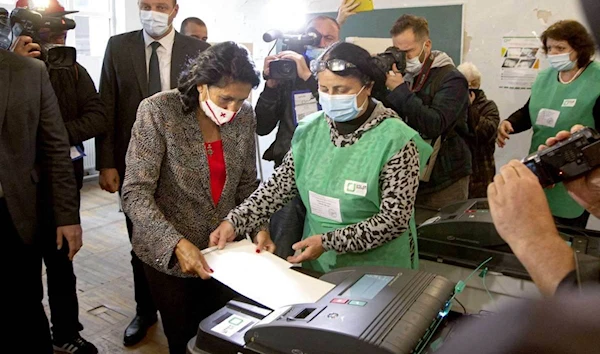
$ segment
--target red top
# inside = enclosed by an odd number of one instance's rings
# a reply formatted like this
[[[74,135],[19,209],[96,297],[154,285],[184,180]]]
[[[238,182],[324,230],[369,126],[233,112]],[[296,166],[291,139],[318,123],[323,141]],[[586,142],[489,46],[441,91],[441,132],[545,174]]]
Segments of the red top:
[[[220,140],[209,143],[205,143],[205,146],[209,165],[210,175],[211,190],[214,204],[217,205],[219,201],[226,182],[226,166],[224,156],[222,141]]]

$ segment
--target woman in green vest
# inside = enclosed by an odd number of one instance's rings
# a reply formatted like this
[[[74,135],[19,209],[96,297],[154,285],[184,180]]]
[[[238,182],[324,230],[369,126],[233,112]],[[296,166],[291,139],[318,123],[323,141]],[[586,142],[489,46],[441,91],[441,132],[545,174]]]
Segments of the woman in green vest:
[[[291,150],[272,177],[236,209],[232,211],[210,238],[211,244],[222,246],[239,236],[244,235],[256,225],[261,224],[298,194],[307,208],[303,240],[293,245],[296,255],[287,260],[321,272],[327,272],[338,267],[356,265],[378,265],[417,268],[418,256],[413,216],[413,208],[419,181],[420,169],[431,153],[431,147],[420,138],[417,132],[406,125],[396,113],[372,98],[372,94],[385,89],[386,76],[366,50],[349,43],[336,43],[310,65],[319,82],[319,101],[323,110],[305,118],[300,122],[293,137]]]
[[[498,131],[498,147],[504,147],[509,136],[533,128],[533,135],[529,152],[535,152],[547,139],[556,135],[559,131],[566,130],[577,124],[597,128],[600,117],[600,63],[592,61],[595,51],[594,41],[584,27],[576,21],[569,20],[558,22],[549,27],[541,36],[544,51],[551,67],[540,72],[531,90],[531,96],[526,105],[500,124]],[[545,191],[550,206],[556,222],[564,225],[585,228],[590,214],[571,198],[562,183]]]

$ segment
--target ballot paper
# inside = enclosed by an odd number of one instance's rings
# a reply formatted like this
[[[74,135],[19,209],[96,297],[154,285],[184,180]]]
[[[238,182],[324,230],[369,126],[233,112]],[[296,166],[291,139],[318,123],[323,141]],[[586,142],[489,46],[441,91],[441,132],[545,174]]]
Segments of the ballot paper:
[[[292,264],[268,252],[256,253],[256,245],[247,240],[229,244],[222,250],[207,251],[204,256],[208,264],[213,271],[212,277],[242,295],[274,310],[284,306],[305,303],[312,303],[317,301],[332,289],[334,285],[306,275],[291,269]]]

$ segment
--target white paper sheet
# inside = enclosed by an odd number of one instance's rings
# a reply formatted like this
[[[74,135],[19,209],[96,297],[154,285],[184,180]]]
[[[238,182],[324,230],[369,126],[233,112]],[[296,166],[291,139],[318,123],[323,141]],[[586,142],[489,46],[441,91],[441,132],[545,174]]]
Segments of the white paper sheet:
[[[317,301],[332,289],[335,285],[308,276],[291,269],[292,264],[274,255],[267,252],[256,253],[256,246],[247,240],[229,244],[222,250],[213,251],[205,254],[206,261],[213,271],[212,277],[244,296],[272,309],[277,309],[284,306],[302,303],[312,303]]]

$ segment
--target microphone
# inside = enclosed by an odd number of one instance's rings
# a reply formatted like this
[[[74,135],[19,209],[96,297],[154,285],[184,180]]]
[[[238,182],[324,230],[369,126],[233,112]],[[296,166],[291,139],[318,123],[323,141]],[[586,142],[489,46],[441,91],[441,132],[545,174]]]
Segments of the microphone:
[[[270,30],[263,34],[263,40],[268,43],[269,42],[270,42],[283,38],[283,34],[281,31],[275,30]]]

